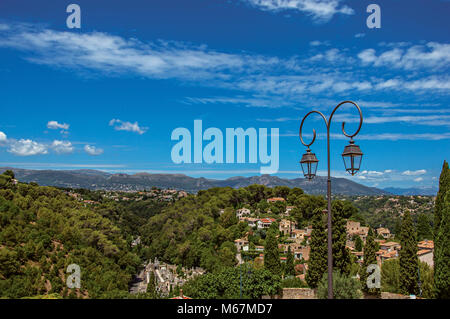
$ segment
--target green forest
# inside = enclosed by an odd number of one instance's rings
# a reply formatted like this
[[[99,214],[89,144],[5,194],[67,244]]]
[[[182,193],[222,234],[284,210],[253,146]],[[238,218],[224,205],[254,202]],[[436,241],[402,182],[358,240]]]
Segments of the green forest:
[[[201,267],[207,273],[187,281],[183,288],[184,292],[192,298],[260,298],[265,295],[276,295],[285,287],[304,287],[319,288],[319,294],[326,295],[326,280],[323,276],[326,270],[326,219],[323,211],[326,207],[325,197],[304,194],[301,189],[279,186],[271,188],[261,185],[253,185],[243,188],[214,188],[166,200],[164,196],[151,196],[137,192],[112,195],[104,191],[61,189],[17,182],[10,170],[0,174],[0,298],[158,298],[154,285],[149,285],[147,293],[132,295],[129,290],[134,277],[148,260],[156,258],[166,263],[186,268]],[[367,262],[360,267],[346,247],[346,219],[355,220],[371,227],[365,245],[357,239],[358,251],[364,250],[364,260],[371,261],[378,249],[373,232],[378,223],[392,228],[396,240],[400,241],[405,249],[397,263],[391,261],[383,270],[383,289],[390,292],[407,293],[418,293],[419,285],[416,277],[406,275],[419,268],[422,273],[421,288],[427,298],[448,296],[448,226],[450,194],[450,176],[448,164],[444,164],[435,209],[405,209],[403,214],[390,215],[382,213],[393,201],[368,198],[362,199],[335,199],[332,204],[333,220],[333,251],[336,285],[352,288],[351,298],[360,296],[361,286],[351,278],[359,273],[364,279]],[[295,267],[305,262],[293,259],[292,252],[280,253],[278,245],[288,240],[278,231],[278,224],[282,218],[296,222],[299,228],[312,227],[309,269],[305,281],[297,279]],[[247,261],[239,267],[236,259],[237,249],[234,241],[245,236],[248,238],[251,252],[257,246],[265,246],[264,265],[253,262],[255,255],[243,254]],[[433,239],[437,242],[434,271],[417,260],[417,240]],[[272,218],[276,221],[267,229],[252,228],[236,217],[236,210],[247,207],[259,218]],[[66,268],[71,264],[81,265],[82,288],[68,288]],[[418,198],[419,207],[428,207],[428,199]],[[382,220],[373,221],[374,205]],[[139,245],[132,245],[133,240],[139,236],[143,240]],[[399,202],[406,200],[408,205],[412,205],[411,199],[400,198]],[[287,207],[292,207],[289,216],[284,216]],[[81,201],[73,196],[75,192],[84,199]],[[282,256],[286,258],[284,265],[279,262]],[[274,197],[284,200],[269,202]],[[369,203],[374,200],[379,200],[377,205]],[[371,290],[366,293],[380,294]]]

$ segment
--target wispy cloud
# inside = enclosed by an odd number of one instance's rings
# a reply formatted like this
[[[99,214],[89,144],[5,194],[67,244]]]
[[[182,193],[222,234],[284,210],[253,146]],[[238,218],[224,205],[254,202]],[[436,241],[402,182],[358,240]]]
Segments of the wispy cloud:
[[[346,5],[341,5],[341,0],[241,0],[261,10],[277,12],[280,11],[296,11],[304,13],[310,16],[316,21],[325,22],[331,19],[334,15],[339,14],[350,15],[354,14],[354,10]]]
[[[445,140],[450,139],[450,132],[446,132],[444,133],[419,133],[415,134],[403,133],[388,133],[366,134],[359,134],[354,138],[357,140],[382,141],[388,141],[411,140],[423,140],[434,141]],[[348,140],[349,139],[342,134],[332,133],[330,135],[332,139]],[[298,137],[298,133],[284,133],[279,136],[292,137]],[[318,139],[326,139],[326,134],[318,133],[317,136]],[[304,138],[312,138],[312,134],[307,133],[303,134]]]
[[[440,68],[450,66],[450,44],[442,43],[430,42],[424,45],[414,45],[404,48],[404,45],[394,47],[394,48],[384,51],[377,55],[376,50],[374,49],[365,49],[358,54],[358,58],[364,63],[378,67],[400,68],[409,70],[413,69],[417,69],[425,67],[430,68]]]
[[[127,39],[101,32],[83,33],[78,33],[59,31],[21,24],[14,24],[10,31],[4,32],[0,37],[0,47],[11,47],[34,54],[26,59],[35,63],[78,69],[83,68],[114,74],[133,73],[152,78],[181,78],[197,79],[214,78],[226,78],[230,71],[241,72],[251,69],[256,69],[280,62],[277,58],[266,58],[262,56],[224,53],[208,49],[205,45],[195,46],[180,42],[164,41],[145,43],[133,38]]]
[[[279,97],[263,96],[245,96],[239,95],[234,97],[219,96],[215,97],[186,97],[182,102],[189,105],[196,104],[231,104],[244,106],[249,107],[254,107],[275,108],[287,106],[293,106],[294,103],[285,99]]]
[[[407,170],[403,172],[402,171],[402,175],[411,176],[423,175],[427,173],[428,172],[424,169],[420,169],[422,170],[410,171],[412,170]]]
[[[408,172],[412,172],[412,174],[405,174],[405,172],[402,172],[392,169],[385,169],[387,170],[379,171],[363,170],[356,175],[349,179],[355,179],[356,181],[360,181],[372,183],[382,183],[386,185],[386,183],[397,182],[410,182],[412,181],[417,182],[421,182],[425,180],[425,179],[432,180],[433,176],[425,176],[428,172],[425,170],[409,171],[405,171]],[[417,177],[418,175],[422,175],[421,177]]]
[[[214,102],[256,107],[293,106],[306,97],[310,99],[352,95],[365,96],[387,92],[400,94],[404,92],[417,95],[433,92],[447,95],[450,91],[448,44],[435,42],[424,45],[402,44],[379,47],[380,53],[371,48],[355,53],[345,48],[322,47],[329,42],[312,41],[309,50],[292,57],[280,57],[242,52],[222,52],[209,48],[204,44],[196,45],[174,41],[160,41],[146,42],[133,38],[126,38],[102,32],[79,33],[53,30],[39,25],[10,24],[8,29],[0,30],[0,47],[14,48],[23,52],[27,61],[35,63],[70,69],[81,73],[96,72],[109,76],[129,75],[155,79],[175,79],[188,83],[228,90],[235,93],[235,98],[192,98],[191,102],[200,103],[210,103]],[[262,1],[256,1],[261,5],[282,7],[295,2],[294,9],[301,3],[330,3],[337,8],[339,1]],[[386,72],[373,74],[374,65],[399,72]],[[402,71],[412,69],[420,69],[427,72],[406,73]],[[67,125],[52,121],[51,128]]]
[[[441,114],[437,115],[419,115],[397,116],[369,116],[364,118],[364,123],[368,124],[399,123],[408,123],[416,125],[441,126],[450,126],[450,115],[444,115]],[[357,117],[345,114],[338,115],[334,118],[338,121],[344,121],[350,123],[359,122],[359,118]]]
[[[138,122],[131,123],[131,122],[119,120],[120,119],[112,119],[109,123],[110,126],[114,126],[114,129],[118,131],[126,131],[138,133],[140,135],[144,134],[147,130],[149,128],[145,127],[140,127],[138,123]]]

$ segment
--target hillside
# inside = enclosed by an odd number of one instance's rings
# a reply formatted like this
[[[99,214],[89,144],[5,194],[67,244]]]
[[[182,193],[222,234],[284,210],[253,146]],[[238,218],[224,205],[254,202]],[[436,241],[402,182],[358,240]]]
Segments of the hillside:
[[[107,218],[101,214],[103,208],[93,209],[69,196],[63,191],[55,188],[21,183],[16,184],[10,175],[0,175],[0,297],[5,298],[18,298],[51,295],[74,298],[106,298],[128,293],[128,285],[141,262],[136,253],[132,251],[119,224],[114,222],[113,207],[107,208]],[[82,282],[80,289],[70,289],[65,286],[67,275],[66,270],[69,264],[80,265]]]
[[[195,193],[199,191],[215,187],[231,187],[236,189],[254,184],[259,184],[269,187],[280,186],[297,187],[301,188],[308,194],[326,194],[326,177],[320,176],[313,180],[309,181],[303,178],[289,179],[285,179],[275,176],[266,175],[249,177],[234,177],[223,180],[190,177],[182,174],[156,174],[140,173],[131,175],[125,174],[112,174],[100,171],[90,170],[72,170],[68,171],[58,170],[33,170],[10,168],[0,168],[0,172],[10,169],[14,171],[17,179],[22,182],[35,182],[40,185],[73,188],[83,188],[95,190],[99,189],[121,191],[131,191],[149,189],[152,187],[177,189]],[[348,195],[378,195],[389,194],[388,192],[375,188],[368,187],[354,182],[344,178],[332,178],[332,190],[334,194]]]

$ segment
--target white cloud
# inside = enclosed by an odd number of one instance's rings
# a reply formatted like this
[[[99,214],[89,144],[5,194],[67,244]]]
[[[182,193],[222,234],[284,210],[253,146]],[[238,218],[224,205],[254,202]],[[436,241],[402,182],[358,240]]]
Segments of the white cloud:
[[[255,7],[265,11],[298,11],[304,13],[313,17],[313,19],[324,22],[329,20],[336,14],[341,14],[350,15],[354,14],[354,10],[346,5],[340,6],[340,0],[241,0]]]
[[[237,104],[249,107],[279,108],[285,106],[291,106],[295,104],[280,97],[262,96],[249,96],[251,97],[241,96],[230,97],[222,96],[218,96],[216,97],[186,97],[182,102],[189,105],[196,104]]]
[[[328,41],[324,41],[315,40],[313,41],[309,42],[310,46],[314,47],[321,46],[329,46],[330,44],[330,42]]]
[[[445,140],[450,139],[450,133],[444,132],[446,133],[420,133],[416,134],[404,133],[389,133],[367,134],[358,134],[355,138],[355,140],[387,141],[410,140],[427,140],[432,141]],[[341,134],[332,133],[330,135],[332,139],[348,140],[348,138]],[[298,137],[298,133],[289,133],[285,134],[280,134],[280,136],[294,137]],[[320,134],[320,133],[316,135],[318,139],[326,139],[326,134]],[[312,134],[305,133],[303,134],[304,138],[312,138]]]
[[[430,42],[424,45],[411,45],[405,44],[410,47],[405,49],[405,45],[396,45],[394,43],[394,48],[391,48],[377,55],[375,49],[366,49],[360,52],[358,56],[363,63],[379,67],[399,68],[408,70],[422,68],[440,68],[450,66],[450,44],[444,43]]]
[[[138,123],[138,122],[131,123],[131,122],[122,121],[118,119],[112,119],[109,123],[110,126],[114,126],[114,129],[120,131],[128,131],[137,133],[141,135],[145,133],[146,132],[148,128],[146,127],[140,127]]]
[[[100,32],[78,33],[52,30],[41,26],[20,24],[12,24],[11,31],[0,32],[0,47],[12,48],[26,52],[26,59],[30,62],[75,70],[99,72],[107,76],[124,74],[153,79],[176,79],[209,87],[239,91],[238,95],[247,94],[251,97],[239,97],[228,103],[241,104],[246,106],[271,107],[275,104],[282,106],[298,104],[299,100],[316,95],[332,97],[353,95],[364,96],[382,91],[407,92],[419,95],[430,92],[445,93],[450,92],[450,78],[446,68],[449,64],[446,55],[448,45],[444,43],[430,43],[426,45],[398,44],[387,45],[376,48],[383,51],[379,53],[374,49],[363,50],[357,55],[345,48],[322,48],[330,42],[313,41],[309,44],[314,47],[305,53],[285,58],[241,52],[220,52],[203,45],[195,45],[174,41],[164,41],[144,42],[134,38],[126,38]],[[395,78],[390,72],[374,73],[372,68],[375,64],[392,68],[415,66],[435,73],[418,72],[405,74],[397,72]],[[282,7],[288,3],[303,2],[299,0],[260,0],[256,3],[274,4]],[[339,1],[304,0],[305,3],[339,3]],[[422,53],[418,59],[413,55],[417,50]],[[54,121],[55,126],[67,124]],[[241,103],[237,100],[248,100]],[[417,47],[423,47],[421,52]]]
[[[59,123],[56,121],[49,121],[47,124],[47,128],[50,129],[61,129],[62,131],[63,132],[68,130],[70,126],[69,124],[63,123]]]
[[[415,80],[404,80],[399,78],[395,78],[391,79],[378,81],[378,82],[374,87],[378,90],[390,89],[391,90],[406,91],[404,90],[411,91],[434,90],[445,91],[450,90],[450,77],[446,76],[438,76],[435,75]]]
[[[133,38],[128,39],[100,32],[84,33],[63,32],[49,29],[43,29],[38,26],[31,27],[17,23],[14,27],[15,32],[10,32],[0,37],[0,47],[9,47],[35,53],[27,59],[31,62],[75,69],[89,69],[111,74],[133,73],[144,77],[163,79],[167,78],[196,79],[226,78],[230,72],[246,72],[279,63],[279,59],[254,55],[222,53],[209,49],[205,45],[195,46],[180,42],[172,41],[162,41],[145,43]]]
[[[428,172],[424,169],[419,170],[413,171],[407,170],[403,172],[402,171],[402,175],[410,176],[414,176],[423,175],[427,173]]]
[[[10,142],[8,152],[12,153],[12,154],[20,156],[28,156],[46,154],[48,153],[46,145],[33,141],[29,139],[20,139],[19,141],[15,141],[15,140]]]
[[[88,155],[97,156],[103,154],[104,150],[100,148],[95,148],[97,147],[89,145],[85,145],[84,149],[86,153],[90,154]]]
[[[416,178],[414,180],[415,182],[419,182],[423,181],[423,178],[421,177]]]
[[[74,151],[74,147],[73,147],[71,142],[67,141],[64,141],[54,140],[50,147],[58,154],[68,154],[73,152]]]
[[[399,122],[408,123],[416,125],[441,126],[450,126],[450,115],[418,115],[396,116],[369,116],[364,118],[364,124],[375,124],[392,123]],[[339,121],[344,121],[348,123],[352,123],[359,122],[359,118],[351,115],[345,114],[336,115],[335,119]]]
[[[0,131],[0,145],[7,142],[7,138],[6,134]]]

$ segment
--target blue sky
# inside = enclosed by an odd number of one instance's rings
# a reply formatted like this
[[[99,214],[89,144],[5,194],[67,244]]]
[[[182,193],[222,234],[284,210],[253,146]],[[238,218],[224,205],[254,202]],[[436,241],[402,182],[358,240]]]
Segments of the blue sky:
[[[381,187],[423,187],[436,186],[442,163],[450,154],[450,109],[448,105],[450,89],[449,1],[273,0],[207,0],[97,1],[1,0],[0,8],[0,165],[39,169],[69,169],[90,168],[118,172],[153,172],[176,173],[220,179],[238,175],[258,175],[260,164],[174,164],[171,158],[171,150],[177,141],[171,141],[171,131],[180,126],[193,131],[194,120],[202,119],[204,128],[215,127],[225,132],[225,128],[279,128],[280,164],[278,175],[285,178],[301,177],[299,161],[304,149],[297,136],[301,117],[314,108],[327,114],[342,100],[355,100],[363,109],[364,125],[355,140],[364,152],[361,173],[351,179],[366,185]],[[346,120],[349,132],[356,128],[357,113],[350,106],[336,112],[332,127],[332,171],[334,176],[347,177],[340,154],[349,140],[340,133],[341,121]],[[319,137],[312,147],[319,159],[319,174],[326,172],[326,155],[325,126],[316,118],[310,117],[305,125],[305,139],[316,129]],[[381,29],[369,29],[366,25],[367,5],[377,2],[381,8]],[[81,8],[81,29],[67,29],[66,6],[76,2]]]

